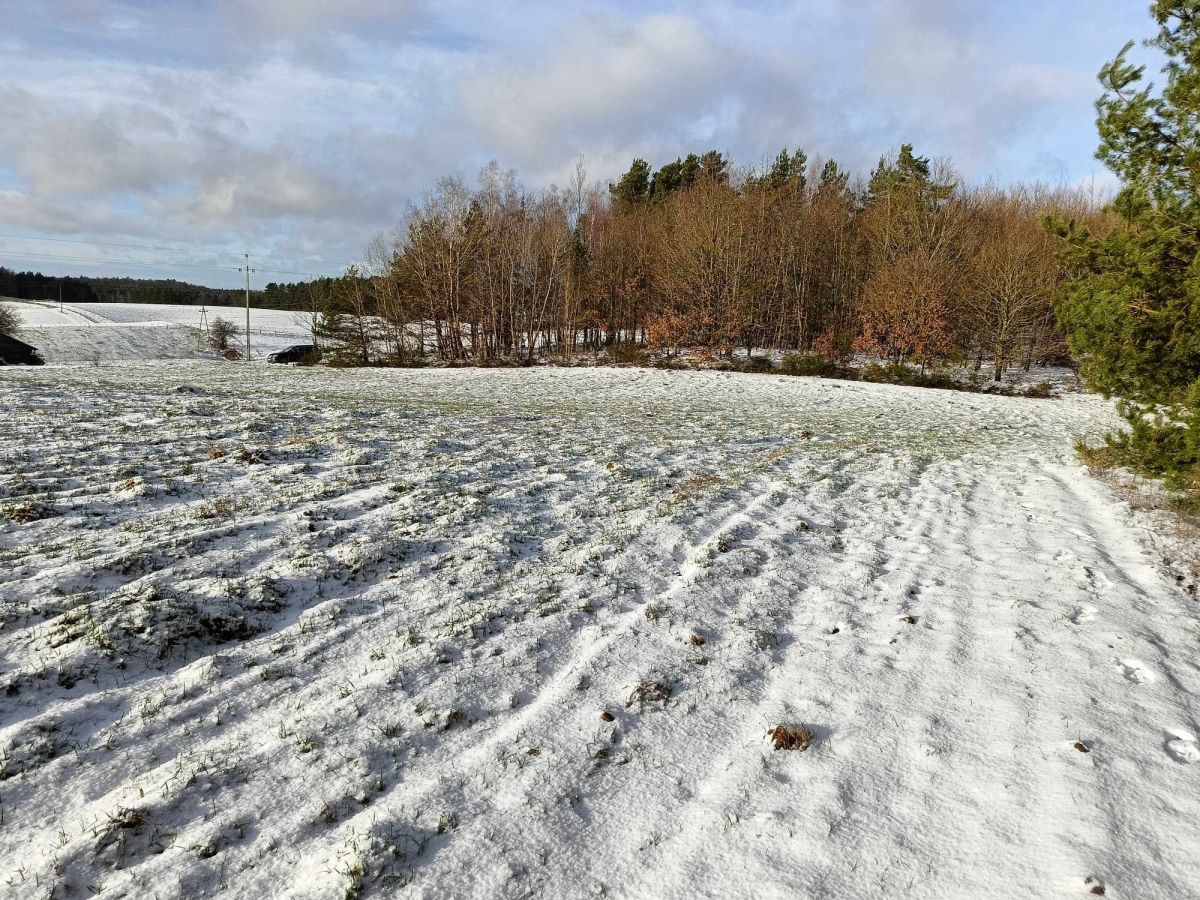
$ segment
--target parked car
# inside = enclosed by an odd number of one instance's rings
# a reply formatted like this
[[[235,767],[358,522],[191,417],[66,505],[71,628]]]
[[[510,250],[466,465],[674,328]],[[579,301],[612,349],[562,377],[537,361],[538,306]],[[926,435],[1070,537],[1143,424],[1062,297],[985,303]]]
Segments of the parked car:
[[[37,349],[8,335],[0,334],[0,365],[31,365],[38,366],[43,365],[44,361]]]
[[[268,355],[267,359],[268,363],[301,363],[310,364],[318,361],[321,357],[320,351],[316,346],[307,344],[293,345]]]

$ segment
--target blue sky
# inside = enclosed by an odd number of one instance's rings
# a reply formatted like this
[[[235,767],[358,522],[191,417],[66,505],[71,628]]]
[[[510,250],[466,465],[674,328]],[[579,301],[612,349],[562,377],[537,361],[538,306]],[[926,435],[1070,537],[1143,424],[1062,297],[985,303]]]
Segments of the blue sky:
[[[234,286],[243,248],[271,258],[260,263],[283,271],[331,273],[357,258],[370,238],[397,226],[407,206],[444,174],[470,178],[491,159],[516,170],[531,189],[564,182],[580,153],[595,181],[612,181],[635,155],[657,165],[693,150],[722,149],[744,165],[759,163],[787,144],[866,172],[882,153],[910,141],[925,155],[950,158],[969,180],[1112,184],[1093,156],[1095,73],[1129,39],[1152,35],[1148,4],[1134,0],[798,0],[794,2],[484,2],[405,0],[0,0],[0,265],[54,272],[122,273]],[[12,234],[156,246],[155,252],[20,239]],[[54,255],[158,263],[158,267],[46,259]],[[255,280],[294,280],[296,276],[264,272]]]

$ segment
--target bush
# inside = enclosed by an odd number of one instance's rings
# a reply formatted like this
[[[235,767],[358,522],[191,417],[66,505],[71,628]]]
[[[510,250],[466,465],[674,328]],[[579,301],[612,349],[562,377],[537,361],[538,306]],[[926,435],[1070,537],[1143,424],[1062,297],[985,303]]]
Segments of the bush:
[[[769,373],[775,370],[774,364],[769,356],[751,356],[739,366],[739,371],[754,373]]]
[[[1119,412],[1131,424],[1128,429],[1107,439],[1109,447],[1114,450],[1121,464],[1163,479],[1169,487],[1178,490],[1195,490],[1200,482],[1200,405],[1157,408],[1140,406],[1129,401],[1121,401],[1118,405]]]
[[[14,336],[19,329],[21,322],[19,315],[12,307],[0,303],[0,335]]]
[[[425,356],[410,352],[402,356],[393,353],[384,357],[383,361],[386,366],[404,368],[423,368],[429,366],[429,361]]]
[[[695,367],[690,366],[678,357],[661,356],[657,356],[649,359],[649,365],[654,368],[662,370],[679,371]]]
[[[1042,381],[1027,388],[1024,393],[1025,397],[1046,399],[1054,397],[1052,383],[1047,381]]]
[[[240,333],[238,327],[233,323],[217,315],[209,325],[208,338],[210,345],[215,349],[223,352],[229,350],[229,339],[236,337]]]
[[[525,355],[511,356],[497,356],[483,356],[473,361],[473,365],[483,368],[514,368],[527,367],[531,364]]]
[[[794,353],[785,355],[780,366],[780,373],[789,376],[812,377],[838,377],[843,374],[839,366],[831,360],[818,354],[798,354]]]
[[[325,350],[324,362],[327,367],[334,368],[353,368],[364,367],[361,354],[351,348],[338,347]]]
[[[872,383],[888,383],[893,384],[902,383],[903,370],[893,366],[884,365],[879,363],[872,363],[859,370],[858,374],[860,380]]]
[[[917,387],[961,391],[979,390],[968,383],[964,383],[947,372],[935,371],[922,372],[904,366],[888,365],[872,363],[859,371],[860,380],[876,383],[896,384]],[[1006,390],[994,388],[985,392],[1007,393]]]
[[[611,363],[618,365],[644,365],[647,361],[647,355],[644,349],[637,345],[620,344],[609,347],[605,351],[607,358]]]
[[[937,371],[923,373],[911,373],[911,379],[905,382],[914,386],[947,390],[964,391],[969,387],[948,373]]]

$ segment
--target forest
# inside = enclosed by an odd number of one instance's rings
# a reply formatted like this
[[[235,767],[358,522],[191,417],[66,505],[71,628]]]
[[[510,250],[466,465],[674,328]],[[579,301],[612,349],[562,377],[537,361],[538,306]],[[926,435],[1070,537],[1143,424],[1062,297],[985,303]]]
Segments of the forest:
[[[646,351],[669,357],[685,350],[722,357],[766,351],[793,351],[841,363],[859,354],[924,371],[948,362],[972,363],[998,381],[1008,367],[1066,359],[1066,341],[1055,319],[1054,300],[1069,272],[1052,221],[1103,233],[1111,216],[1094,197],[1078,190],[967,185],[947,163],[932,163],[907,144],[857,182],[834,161],[809,160],[803,151],[784,149],[762,168],[737,169],[723,153],[690,154],[655,169],[640,158],[606,191],[590,183],[582,160],[567,187],[534,192],[522,188],[516,174],[492,164],[481,172],[476,186],[446,177],[412,209],[394,236],[373,241],[362,264],[317,292],[323,333],[365,362],[404,362],[420,345],[443,360],[522,360],[605,351],[610,355]],[[409,323],[422,323],[423,341],[402,338]]]
[[[69,276],[62,277],[27,271],[19,272],[0,266],[0,296],[26,300],[59,302],[60,296],[64,303],[91,302],[165,304],[220,306],[242,306],[246,300],[244,290],[213,288],[170,279],[147,279],[116,277]],[[288,284],[269,283],[263,290],[251,290],[251,304],[259,308],[298,310],[311,310],[313,291],[322,289],[322,280],[308,283]],[[326,288],[330,279],[324,279]]]
[[[719,151],[688,155],[654,168],[641,158],[607,189],[591,182],[581,157],[567,187],[533,191],[493,162],[473,184],[446,177],[410,209],[395,234],[372,241],[363,258],[340,278],[268,286],[250,293],[254,307],[310,312],[319,318],[318,333],[349,362],[404,365],[429,354],[446,361],[529,362],[542,357],[571,358],[579,354],[674,357],[682,352],[723,357],[789,350],[841,365],[857,354],[923,372],[946,363],[970,363],[998,381],[1009,367],[1068,361],[1067,346],[1055,315],[1055,298],[1070,273],[1062,230],[1081,227],[1098,234],[1111,227],[1112,214],[1086,192],[1033,186],[970,186],[945,162],[933,163],[908,144],[856,180],[833,160],[809,159],[802,150],[783,149],[764,166],[741,168]],[[162,280],[82,277],[61,279],[0,269],[0,296],[55,300],[61,285],[64,301],[241,305],[244,292]]]

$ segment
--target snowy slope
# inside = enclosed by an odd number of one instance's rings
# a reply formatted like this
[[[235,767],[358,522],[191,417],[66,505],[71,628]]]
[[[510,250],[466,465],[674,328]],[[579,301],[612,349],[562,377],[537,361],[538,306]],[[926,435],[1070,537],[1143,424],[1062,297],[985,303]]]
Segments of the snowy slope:
[[[67,304],[60,308],[57,303],[5,300],[21,316],[21,338],[39,349],[48,364],[60,364],[172,359],[217,359],[197,338],[201,321],[201,308],[185,305],[93,303]],[[290,345],[311,340],[311,332],[302,314],[251,308],[251,351],[255,358]],[[240,347],[245,323],[245,309],[210,307],[207,311],[208,323],[218,316],[231,320],[239,329],[239,335],[233,343]]]
[[[311,318],[302,313],[251,307],[250,315],[251,351],[255,360],[266,354],[299,343],[312,343]],[[150,321],[198,329],[201,323],[201,307],[186,305],[156,304],[84,303],[76,305],[81,312],[101,317],[108,321],[131,324]],[[209,325],[218,316],[231,322],[238,328],[238,336],[231,342],[240,348],[246,319],[244,307],[206,307],[205,312]]]
[[[198,343],[196,332],[179,326],[139,323],[135,325],[100,324],[81,326],[60,326],[22,327],[20,338],[37,347],[47,364],[95,363],[199,357],[213,357],[212,353]]]
[[[2,870],[12,896],[133,897],[1079,897],[1200,897],[1197,603],[1162,573],[1129,512],[1077,465],[1071,444],[1115,425],[1110,406],[1090,396],[1047,402],[805,379],[643,370],[264,371],[189,364],[105,369],[102,385],[81,368],[0,372],[0,412],[23,425],[0,433],[0,589]],[[816,739],[808,751],[773,751],[766,731],[781,722],[807,726]]]
[[[13,310],[19,315],[22,327],[65,326],[78,326],[89,322],[102,321],[97,317],[83,316],[74,305],[69,306],[65,305],[61,312],[58,303],[26,301],[0,297],[0,303]]]

